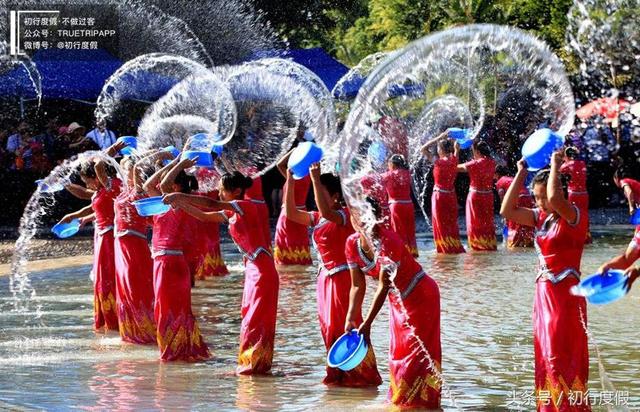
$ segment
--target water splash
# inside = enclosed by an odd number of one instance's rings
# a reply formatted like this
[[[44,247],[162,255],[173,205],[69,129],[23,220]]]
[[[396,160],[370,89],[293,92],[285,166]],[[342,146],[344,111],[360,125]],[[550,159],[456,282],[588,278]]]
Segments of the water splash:
[[[471,25],[436,33],[418,40],[390,56],[376,67],[358,93],[341,136],[340,169],[346,199],[351,209],[361,210],[355,217],[364,218],[363,227],[371,228],[375,220],[364,198],[366,194],[361,182],[364,176],[379,173],[368,158],[368,150],[375,140],[371,138],[370,126],[378,123],[379,140],[387,147],[389,154],[398,153],[408,158],[409,152],[415,150],[409,143],[409,138],[421,114],[428,104],[445,95],[454,96],[467,103],[476,127],[501,156],[512,156],[517,153],[523,140],[534,130],[543,124],[564,135],[570,130],[574,116],[574,101],[570,85],[561,62],[543,42],[524,32],[514,28],[491,25]],[[486,115],[482,118],[482,105],[491,113],[491,125],[486,124]],[[475,96],[481,98],[476,107],[471,102]]]
[[[42,97],[42,81],[40,73],[37,68],[36,64],[27,56],[14,57],[9,54],[9,49],[7,43],[4,41],[0,41],[0,74],[4,74],[12,72],[17,74],[23,68],[32,86],[32,90],[22,90],[17,92],[23,97],[30,96],[32,92],[36,97],[38,109],[41,105]]]
[[[39,185],[29,200],[21,218],[19,228],[19,236],[15,243],[11,266],[11,273],[9,284],[13,299],[13,311],[26,312],[31,311],[31,304],[36,304],[35,312],[41,314],[41,304],[34,301],[37,293],[30,280],[27,265],[31,259],[32,249],[32,241],[42,228],[42,220],[57,203],[55,194],[42,192]],[[83,163],[91,159],[101,159],[113,166],[126,188],[127,181],[115,160],[100,151],[87,151],[67,160],[57,167],[44,179],[43,183],[50,187],[68,184]]]

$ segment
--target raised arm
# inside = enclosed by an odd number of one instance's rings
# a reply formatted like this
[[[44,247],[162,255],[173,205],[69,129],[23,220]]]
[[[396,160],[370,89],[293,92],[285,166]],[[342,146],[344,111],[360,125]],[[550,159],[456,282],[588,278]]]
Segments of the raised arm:
[[[188,202],[179,203],[179,208],[183,210],[188,214],[192,216],[201,221],[206,222],[223,223],[227,222],[226,217],[222,214],[224,213],[219,211],[211,212],[206,212],[200,209],[192,204]]]
[[[157,171],[150,177],[146,181],[143,186],[143,190],[150,196],[159,196],[163,194],[158,188],[163,177],[166,173],[178,163],[178,159],[174,159],[172,162],[163,167]]]
[[[114,157],[118,154],[120,150],[127,146],[127,144],[121,141],[120,142],[116,141],[115,143],[110,146],[106,149],[105,148],[105,153],[109,156],[113,158]]]
[[[330,197],[326,189],[322,184],[320,180],[320,172],[321,168],[319,163],[316,163],[310,166],[310,175],[314,193],[315,201],[321,216],[330,221],[342,225],[346,224],[343,216],[331,207],[331,202]]]
[[[636,211],[635,210],[636,205],[640,200],[640,199],[635,200],[633,191],[629,185],[624,185],[623,188],[624,194],[628,202],[629,209],[629,213],[632,214]]]
[[[91,199],[95,192],[95,191],[89,189],[81,185],[79,185],[74,183],[70,183],[65,186],[65,189],[75,197],[80,199],[87,200]]]
[[[575,207],[565,197],[560,176],[560,167],[562,164],[564,155],[562,149],[552,154],[549,181],[547,187],[547,196],[549,202],[553,208],[563,219],[572,224],[576,224],[578,219],[578,213]]]
[[[527,175],[526,165],[524,159],[517,162],[518,170],[505,195],[501,205],[500,214],[506,219],[522,225],[533,227],[535,224],[535,215],[532,209],[520,207],[518,205],[519,194]]]
[[[311,215],[307,212],[302,211],[297,209],[295,201],[295,180],[292,175],[291,171],[287,171],[286,189],[285,204],[285,214],[288,219],[305,226],[312,226]]]
[[[425,155],[429,148],[431,146],[439,141],[448,137],[448,131],[446,131],[431,139],[424,144],[420,149],[422,154]]]
[[[95,163],[94,168],[97,178],[104,188],[109,188],[110,184],[110,179],[107,172],[107,166],[106,161],[102,159],[98,159]]]
[[[277,168],[283,177],[287,178],[287,169],[288,169],[287,165],[290,157],[294,149],[292,149],[284,155],[278,162],[277,164]]]

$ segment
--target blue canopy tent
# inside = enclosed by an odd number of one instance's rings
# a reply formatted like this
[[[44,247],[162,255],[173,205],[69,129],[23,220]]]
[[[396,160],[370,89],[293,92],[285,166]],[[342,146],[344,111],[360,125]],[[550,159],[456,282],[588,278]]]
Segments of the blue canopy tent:
[[[333,90],[333,97],[337,99],[346,101],[354,99],[367,78],[355,74],[349,81],[344,82],[340,87]],[[389,85],[387,91],[389,98],[394,98],[405,95],[412,96],[420,96],[424,94],[425,90],[424,84],[416,83],[410,83]]]
[[[41,76],[42,99],[69,99],[89,104],[94,104],[106,81],[124,63],[103,49],[93,50],[66,50],[51,49],[36,51],[32,60]],[[266,51],[255,54],[252,58],[273,57],[289,58],[314,72],[324,83],[330,91],[342,76],[349,71],[347,67],[319,48],[282,51]],[[130,75],[132,87],[124,91],[123,99],[151,102],[163,95],[180,80],[150,72],[137,72]],[[19,65],[0,76],[0,97],[8,97],[19,98],[22,106],[24,102],[37,99],[36,91],[25,67]]]
[[[337,82],[348,72],[349,68],[332,57],[321,48],[311,48],[309,49],[296,49],[285,51],[264,51],[254,54],[250,60],[254,60],[262,58],[275,57],[290,59],[314,72],[324,83],[329,90],[332,90]]]

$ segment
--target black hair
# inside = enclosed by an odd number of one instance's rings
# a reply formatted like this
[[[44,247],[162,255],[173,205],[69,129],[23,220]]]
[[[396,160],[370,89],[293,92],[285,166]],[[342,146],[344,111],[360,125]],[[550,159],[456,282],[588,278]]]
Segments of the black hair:
[[[499,176],[508,176],[509,174],[509,170],[506,166],[500,165],[499,164],[496,168],[496,174]]]
[[[389,162],[390,162],[395,166],[399,168],[405,169],[409,169],[409,168],[406,161],[404,156],[400,154],[395,154],[390,157]]]
[[[344,205],[344,199],[341,185],[339,177],[332,173],[323,173],[320,177],[320,181],[322,185],[326,188],[327,192],[332,196],[338,193],[338,199],[340,204]]]
[[[475,139],[473,143],[473,149],[485,157],[490,157],[491,155],[491,149],[487,143],[483,140],[479,139]]]
[[[443,139],[438,142],[438,148],[443,152],[447,154],[452,154],[454,151],[454,146],[452,140],[448,139]]]
[[[548,182],[550,175],[550,169],[543,169],[538,171],[532,180],[530,186],[533,191],[534,186],[538,184],[542,184],[546,186]],[[565,198],[568,198],[568,184],[571,180],[571,176],[567,174],[560,174],[560,178],[563,191]]]
[[[233,191],[237,189],[241,189],[241,194],[244,194],[245,190],[251,187],[253,183],[252,179],[238,171],[234,171],[223,174],[221,180],[223,188],[228,191]]]
[[[579,151],[575,146],[569,146],[565,148],[564,153],[566,157],[573,160],[578,158],[580,152]]]
[[[97,176],[95,170],[95,163],[92,161],[88,161],[82,163],[79,171],[80,175],[86,178],[97,178]]]
[[[625,178],[626,176],[624,168],[621,166],[614,171],[613,178],[619,180]]]
[[[198,184],[197,180],[195,176],[187,175],[185,171],[181,170],[176,177],[174,183],[180,186],[180,192],[185,193],[190,193],[198,190]]]

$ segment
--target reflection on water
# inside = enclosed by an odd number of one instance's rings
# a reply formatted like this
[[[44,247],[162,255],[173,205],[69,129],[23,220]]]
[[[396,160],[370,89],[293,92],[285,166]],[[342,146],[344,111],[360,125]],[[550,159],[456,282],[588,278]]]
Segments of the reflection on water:
[[[384,385],[376,389],[327,388],[319,382],[323,378],[325,355],[317,320],[315,301],[315,270],[282,274],[273,377],[238,377],[234,375],[240,320],[239,313],[243,279],[240,265],[233,263],[230,276],[201,282],[194,291],[194,309],[214,357],[204,364],[163,364],[157,361],[157,349],[153,346],[139,346],[121,343],[117,334],[94,334],[91,329],[93,320],[89,267],[83,266],[37,273],[33,279],[44,314],[35,320],[33,314],[12,313],[7,278],[0,278],[0,397],[0,406],[54,409],[62,407],[101,410],[117,407],[122,410],[153,409],[171,410],[182,409],[215,410],[222,409],[281,410],[324,409],[383,409],[388,385],[387,357],[388,323],[386,307],[375,322],[372,334]],[[433,244],[422,239],[422,263],[439,283],[442,297],[442,326],[443,372],[455,395],[458,407],[466,410],[535,409],[525,395],[533,389],[533,349],[531,320],[535,258],[532,251],[506,252],[430,257]],[[589,326],[600,348],[606,373],[617,391],[627,392],[629,405],[640,406],[640,293],[637,286],[633,293],[621,301],[604,307],[589,306]],[[583,267],[585,273],[593,272],[601,262],[624,248],[625,236],[608,236],[587,247]],[[595,349],[591,347],[590,389],[601,390]],[[225,256],[236,263],[240,260],[231,245],[224,245]],[[443,409],[451,409],[448,399],[443,399]],[[369,299],[375,285],[371,282]]]

